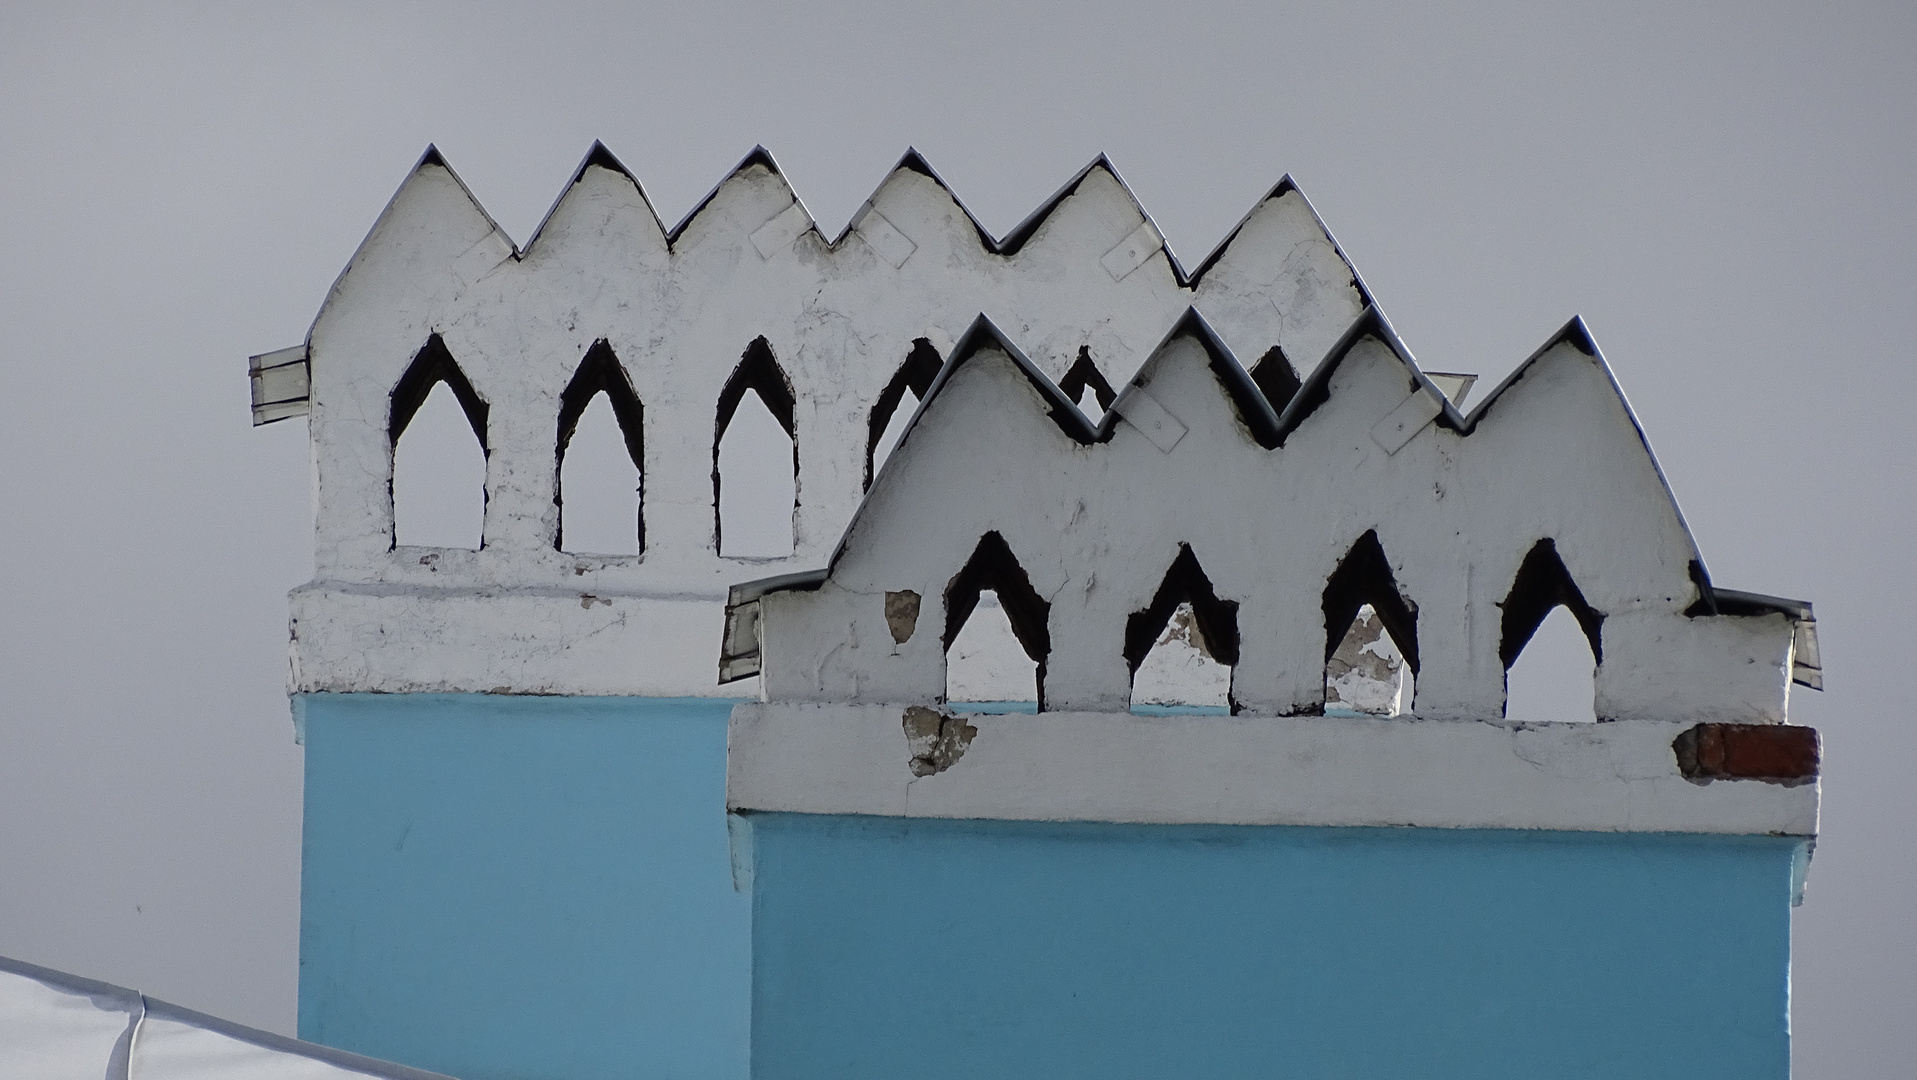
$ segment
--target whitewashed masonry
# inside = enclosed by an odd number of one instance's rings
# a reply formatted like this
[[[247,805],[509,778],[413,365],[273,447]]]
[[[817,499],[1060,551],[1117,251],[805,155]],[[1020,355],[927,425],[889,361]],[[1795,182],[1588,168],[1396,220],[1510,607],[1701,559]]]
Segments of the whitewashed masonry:
[[[1191,601],[1214,654],[1232,658],[1234,709],[1267,716],[1318,713],[1324,704],[1325,663],[1362,603],[1375,607],[1416,676],[1413,713],[1429,718],[1480,719],[1503,716],[1506,671],[1546,613],[1561,602],[1575,613],[1593,645],[1598,718],[1783,723],[1792,680],[1819,677],[1808,604],[1715,589],[1641,430],[1582,322],[1571,322],[1466,416],[1437,391],[1375,309],[1358,319],[1282,412],[1275,412],[1217,334],[1194,309],[1179,322],[1094,427],[994,323],[982,317],[952,355],[852,523],[826,574],[737,589],[726,673],[762,669],[768,701],[933,702],[943,700],[945,652],[980,588],[995,588],[1040,672],[1043,709],[1124,710],[1138,659],[1177,601]],[[922,597],[913,628],[888,617],[887,597]]]
[[[838,238],[826,240],[763,150],[749,155],[680,225],[666,230],[630,173],[596,144],[531,240],[517,248],[430,148],[402,185],[330,292],[303,346],[254,358],[255,420],[309,415],[315,479],[315,579],[293,593],[292,691],[332,691],[720,695],[709,665],[729,582],[822,564],[863,495],[874,433],[927,348],[941,361],[981,311],[1013,332],[1050,379],[1130,372],[1180,313],[1195,304],[1241,355],[1266,357],[1259,376],[1280,398],[1298,384],[1290,360],[1314,362],[1366,306],[1366,293],[1321,222],[1289,180],[1279,183],[1196,270],[1184,271],[1110,165],[1100,157],[1007,237],[992,239],[915,152],[904,156]],[[642,450],[644,552],[611,558],[560,551],[556,438],[569,387],[596,353],[585,389],[627,394],[644,426],[627,441]],[[738,560],[718,556],[713,454],[720,403],[750,386],[778,394],[787,391],[798,459],[794,554],[787,560]],[[394,443],[411,408],[440,380],[459,393],[487,455],[483,542],[479,550],[395,547],[391,485]]]
[[[1820,679],[1809,604],[1715,588],[1636,420],[1581,321],[1570,322],[1467,415],[1422,373],[1381,314],[1367,309],[1283,409],[1277,410],[1195,309],[1180,319],[1095,426],[991,320],[981,317],[953,351],[825,569],[735,587],[721,662],[725,675],[761,674],[764,700],[733,711],[727,801],[732,811],[1169,824],[1400,826],[1815,836],[1818,806],[1816,733],[1786,723],[1790,685]],[[1593,647],[1597,723],[1505,721],[1505,674],[1549,610],[1570,607]],[[994,591],[1038,674],[1038,715],[977,715],[945,702],[947,652],[984,590]],[[1231,717],[1128,715],[1138,663],[1179,603],[1189,604],[1211,654],[1231,667]],[[1373,607],[1416,677],[1410,716],[1324,716],[1327,662],[1364,604]]]

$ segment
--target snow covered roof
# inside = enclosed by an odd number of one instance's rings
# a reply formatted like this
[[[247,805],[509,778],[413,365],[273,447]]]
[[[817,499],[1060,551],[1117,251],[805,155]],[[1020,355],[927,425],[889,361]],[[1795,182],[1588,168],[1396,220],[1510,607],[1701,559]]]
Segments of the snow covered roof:
[[[38,1080],[258,1080],[350,1080],[367,1077],[385,1080],[447,1080],[442,1076],[258,1030],[155,1000],[139,992],[0,957],[0,1075]]]

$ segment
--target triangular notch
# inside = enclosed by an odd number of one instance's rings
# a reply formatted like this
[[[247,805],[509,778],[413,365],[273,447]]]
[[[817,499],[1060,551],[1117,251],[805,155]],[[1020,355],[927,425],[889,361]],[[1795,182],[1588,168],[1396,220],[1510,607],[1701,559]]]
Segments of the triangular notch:
[[[1383,623],[1409,670],[1415,675],[1420,670],[1416,627],[1417,606],[1402,595],[1375,530],[1370,530],[1357,540],[1328,580],[1323,599],[1326,632],[1325,661],[1329,663],[1362,608],[1369,605]]]
[[[721,478],[721,446],[746,394],[754,393],[775,422],[791,442],[791,476],[794,484],[792,505],[796,507],[796,485],[799,459],[795,423],[796,401],[791,382],[778,364],[766,338],[761,336],[751,342],[722,390],[717,403],[713,449],[714,532],[715,549],[723,555],[729,552],[723,533],[725,510]],[[790,552],[789,538],[784,551]]]
[[[456,397],[484,451],[489,452],[487,433],[488,404],[480,398],[440,338],[436,333],[430,337],[396,385],[391,396],[389,416],[389,437],[394,445],[437,384],[444,382]]]
[[[1181,603],[1190,603],[1196,625],[1212,658],[1227,666],[1235,666],[1239,656],[1238,605],[1235,601],[1220,600],[1189,545],[1181,544],[1178,555],[1169,568],[1155,596],[1147,607],[1130,615],[1126,627],[1124,653],[1130,671],[1135,674]]]
[[[1275,413],[1282,413],[1301,387],[1301,380],[1281,346],[1274,345],[1260,359],[1248,373]]]
[[[1589,605],[1566,569],[1552,539],[1547,538],[1538,541],[1527,554],[1519,569],[1510,592],[1502,605],[1500,657],[1506,670],[1510,669],[1545,619],[1556,606],[1563,605],[1572,612],[1590,645],[1594,662],[1602,663],[1601,625],[1605,616]]]
[[[909,392],[917,402],[922,402],[941,367],[942,359],[927,338],[915,339],[907,358],[881,393],[870,414],[864,484],[869,489],[876,471],[878,452],[889,431],[897,426],[895,422],[905,395]]]
[[[589,349],[572,379],[561,394],[555,463],[555,503],[562,508],[561,527],[563,531],[563,494],[557,475],[562,477],[566,453],[584,412],[598,394],[605,394],[616,418],[628,454],[643,483],[644,471],[643,408],[626,372],[606,340],[602,338]],[[640,508],[635,525],[640,551],[644,548],[643,500],[641,495]],[[563,532],[555,535],[555,546],[563,549]]]
[[[1037,664],[1037,706],[1043,710],[1046,663],[1049,652],[1049,603],[1040,596],[1000,533],[986,532],[963,568],[950,581],[945,591],[946,623],[942,646],[948,651],[979,603],[981,593],[988,590],[996,594],[1014,633],[1027,656]]]
[[[1116,396],[1115,391],[1093,361],[1087,346],[1081,346],[1076,359],[1058,384],[1061,391],[1084,411],[1084,393],[1090,389],[1101,413],[1110,408]]]

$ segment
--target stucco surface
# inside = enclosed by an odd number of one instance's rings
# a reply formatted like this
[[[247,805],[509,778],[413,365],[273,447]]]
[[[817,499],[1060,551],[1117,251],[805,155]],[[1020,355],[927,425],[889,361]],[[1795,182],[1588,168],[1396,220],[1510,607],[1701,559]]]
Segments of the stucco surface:
[[[739,1078],[746,1073],[749,902],[732,888],[723,799],[725,701],[474,695],[319,695],[298,698],[306,750],[298,1029],[303,1038],[473,1080],[596,1080],[605,1076]]]
[[[1239,650],[1231,697],[1243,711],[1272,715],[1315,713],[1323,709],[1328,648],[1327,583],[1367,543],[1382,552],[1380,589],[1407,607],[1419,664],[1410,711],[1433,718],[1486,719],[1505,714],[1505,614],[1519,595],[1520,570],[1543,543],[1594,614],[1597,717],[1773,723],[1786,719],[1796,625],[1785,614],[1704,614],[1703,562],[1633,413],[1581,323],[1570,323],[1467,416],[1445,401],[1374,310],[1355,323],[1288,406],[1274,412],[1214,330],[1196,313],[1179,323],[1134,375],[1100,426],[1089,425],[1003,329],[982,319],[955,352],[850,525],[821,588],[772,592],[758,603],[765,696],[771,700],[934,702],[944,696],[946,592],[990,533],[1001,539],[1046,610],[1049,643],[1042,699],[1050,709],[1123,710],[1133,690],[1123,648],[1129,617],[1147,607],[1187,547],[1221,601],[1233,604]],[[901,589],[927,598],[917,634],[897,643],[883,619],[883,596]]]
[[[728,760],[728,805],[735,810],[965,819],[1354,826],[1403,826],[1815,836],[1819,790],[1814,782],[1789,787],[1755,780],[1694,782],[1681,775],[1672,742],[1689,724],[1651,721],[1522,724],[1329,716],[1304,718],[1051,712],[1034,715],[958,715],[974,731],[959,757],[936,775],[917,775],[910,766],[915,753],[900,706],[744,703],[733,712]]]
[[[1783,1078],[1788,1075],[1788,893],[1793,840],[1774,838],[1350,829],[1053,825],[770,814],[751,817],[756,849],[753,1060],[758,1080],[1015,1077],[1076,1078],[1402,1077],[1519,1080],[1549,1077]]]
[[[293,691],[487,691],[723,695],[709,671],[656,648],[658,635],[713,640],[703,615],[626,618],[623,612],[660,599],[717,606],[732,582],[822,563],[863,494],[873,405],[921,338],[942,356],[981,312],[1011,327],[1056,378],[1084,353],[1115,384],[1135,368],[1182,310],[1198,302],[1247,356],[1281,348],[1301,366],[1315,362],[1365,304],[1356,276],[1300,192],[1282,183],[1260,201],[1197,276],[1176,266],[1148,218],[1103,158],[1091,165],[1004,242],[990,239],[916,154],[890,172],[842,236],[827,240],[766,154],[751,155],[677,229],[664,229],[634,178],[597,147],[523,250],[502,232],[435,152],[402,185],[330,292],[307,338],[315,493],[316,578],[294,594]],[[479,550],[394,547],[390,411],[393,388],[435,334],[487,409],[484,538]],[[645,552],[621,558],[558,550],[557,435],[560,396],[592,347],[605,341],[643,408]],[[791,558],[746,561],[717,554],[712,473],[717,402],[746,349],[762,337],[793,394],[798,486]],[[516,602],[468,604],[468,595],[523,589]],[[536,642],[514,631],[526,619],[543,628]],[[623,610],[594,609],[590,596]]]

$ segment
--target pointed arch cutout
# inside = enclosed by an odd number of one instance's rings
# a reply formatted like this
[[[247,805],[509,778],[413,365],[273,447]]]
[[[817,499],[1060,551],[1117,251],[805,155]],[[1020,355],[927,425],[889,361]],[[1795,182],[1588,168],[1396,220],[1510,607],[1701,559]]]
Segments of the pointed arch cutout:
[[[1324,660],[1330,662],[1362,607],[1370,605],[1383,623],[1408,668],[1415,676],[1420,669],[1416,628],[1417,606],[1402,595],[1375,530],[1369,530],[1355,542],[1327,582],[1323,600],[1326,634]]]
[[[1081,401],[1086,389],[1091,389],[1101,410],[1109,410],[1116,397],[1115,391],[1093,361],[1087,346],[1081,346],[1076,359],[1059,382],[1060,390],[1075,403]]]
[[[400,437],[436,385],[443,381],[455,396],[479,441],[483,453],[490,454],[487,433],[488,404],[479,396],[463,373],[438,334],[433,333],[398,381],[391,395],[389,413],[390,444],[396,446]]]
[[[792,463],[795,486],[795,509],[799,454],[795,426],[796,398],[790,381],[777,362],[766,338],[761,335],[749,344],[721,392],[717,405],[713,450],[712,481],[713,485],[714,551],[724,552],[721,501],[720,445],[746,392],[753,391],[792,441]]]
[[[560,396],[555,463],[554,501],[560,510],[554,541],[555,548],[563,550],[564,511],[561,481],[566,452],[587,407],[599,393],[605,394],[617,420],[628,455],[639,474],[640,489],[635,524],[639,551],[645,548],[643,484],[645,479],[643,432],[643,407],[632,386],[628,375],[611,348],[608,339],[600,339],[588,350],[571,380]]]
[[[869,489],[874,478],[876,451],[908,389],[922,402],[944,361],[926,337],[915,340],[906,359],[877,399],[868,420],[868,443],[865,458],[864,488]]]
[[[1039,710],[1044,709],[1044,685],[1049,648],[1049,603],[1037,594],[1028,576],[999,532],[986,532],[963,568],[951,579],[945,591],[946,623],[942,644],[948,651],[978,604],[981,591],[994,591],[1023,650],[1037,665],[1037,697]]]
[[[1179,544],[1179,553],[1168,569],[1157,592],[1148,606],[1128,616],[1123,653],[1133,677],[1181,603],[1189,603],[1205,645],[1213,658],[1228,667],[1235,667],[1239,657],[1238,604],[1234,601],[1218,599],[1211,583],[1188,544]]]
[[[438,334],[432,334],[399,378],[389,396],[389,471],[387,479],[391,548],[401,545],[477,549],[484,548],[487,495],[488,404],[480,398]],[[461,422],[460,416],[477,441],[480,453],[474,458],[458,432]],[[402,443],[402,437],[416,425],[423,432]],[[424,408],[427,421],[415,425]],[[442,383],[447,389],[445,394],[435,393]]]
[[[1601,625],[1605,616],[1586,601],[1556,551],[1554,539],[1546,538],[1538,541],[1527,554],[1520,566],[1509,594],[1503,604],[1500,655],[1505,670],[1509,671],[1549,613],[1559,605],[1566,607],[1575,617],[1591,648],[1594,663],[1602,663]]]
[[[1301,379],[1281,346],[1273,345],[1249,372],[1251,379],[1263,394],[1275,413],[1282,413],[1301,387]]]

